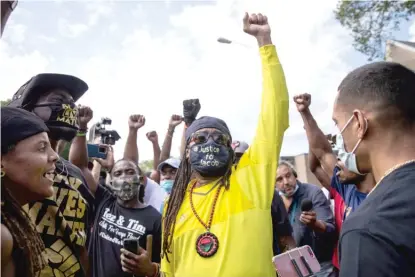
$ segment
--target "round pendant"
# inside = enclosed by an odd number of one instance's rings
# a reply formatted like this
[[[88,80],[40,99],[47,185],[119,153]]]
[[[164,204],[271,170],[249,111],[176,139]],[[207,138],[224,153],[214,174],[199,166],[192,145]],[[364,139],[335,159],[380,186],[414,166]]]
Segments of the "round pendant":
[[[213,256],[217,251],[219,247],[219,243],[218,239],[213,233],[207,232],[202,234],[198,237],[198,238],[196,242],[196,250],[198,254],[202,257],[207,258]]]

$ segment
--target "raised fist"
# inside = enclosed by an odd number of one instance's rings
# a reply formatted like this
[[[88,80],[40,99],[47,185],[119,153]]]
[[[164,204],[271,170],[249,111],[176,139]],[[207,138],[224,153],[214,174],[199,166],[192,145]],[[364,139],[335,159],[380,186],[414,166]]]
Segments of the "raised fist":
[[[157,142],[158,140],[158,135],[156,131],[152,131],[147,133],[146,134],[147,139],[153,143]]]
[[[179,115],[172,115],[169,122],[170,127],[174,127],[173,128],[177,126],[183,122],[183,117],[182,117]]]
[[[201,108],[201,103],[200,105],[199,99],[189,99],[183,101],[183,112],[184,120],[187,126],[189,126],[196,118]]]
[[[243,28],[244,32],[253,36],[257,38],[257,39],[261,38],[270,37],[271,30],[269,25],[267,16],[260,14],[262,13],[248,15],[248,13],[245,13],[245,15],[243,19]]]
[[[308,110],[311,103],[311,95],[307,93],[303,93],[305,94],[300,94],[293,97],[293,99],[296,104],[297,110],[301,113]]]
[[[131,115],[128,122],[129,126],[130,129],[137,130],[145,125],[145,117],[142,115]]]
[[[81,129],[86,129],[87,126],[90,121],[93,117],[93,112],[91,108],[87,106],[78,106],[78,117],[79,125]]]

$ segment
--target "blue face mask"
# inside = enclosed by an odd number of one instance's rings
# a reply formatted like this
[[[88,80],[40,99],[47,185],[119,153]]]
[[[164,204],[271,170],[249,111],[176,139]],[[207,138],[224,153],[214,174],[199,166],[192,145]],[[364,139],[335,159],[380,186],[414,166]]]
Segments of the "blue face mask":
[[[363,139],[359,139],[355,146],[352,150],[351,152],[347,152],[345,148],[345,146],[342,134],[351,122],[353,120],[354,116],[352,116],[347,122],[336,138],[336,146],[338,150],[338,157],[344,164],[346,168],[350,171],[360,175],[364,175],[358,169],[357,162],[357,158],[355,153],[362,140]]]
[[[282,191],[278,191],[279,195],[281,196],[290,197],[294,195],[297,191],[299,188],[298,184],[296,184],[296,186],[293,192],[289,194],[287,194]]]
[[[174,182],[174,180],[164,180],[160,182],[161,189],[162,187],[168,195],[169,194],[171,193]]]

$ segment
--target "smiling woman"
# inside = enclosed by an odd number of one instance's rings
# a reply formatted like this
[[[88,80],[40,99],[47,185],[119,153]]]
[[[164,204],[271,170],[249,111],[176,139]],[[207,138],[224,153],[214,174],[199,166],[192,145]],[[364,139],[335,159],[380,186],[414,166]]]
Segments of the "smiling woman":
[[[41,239],[24,210],[22,206],[31,201],[43,199],[52,196],[54,191],[52,187],[56,162],[58,157],[51,147],[47,134],[48,129],[42,120],[30,112],[21,109],[6,107],[1,107],[1,183],[1,276],[36,276],[37,272],[41,270],[45,263],[42,257],[44,246]]]

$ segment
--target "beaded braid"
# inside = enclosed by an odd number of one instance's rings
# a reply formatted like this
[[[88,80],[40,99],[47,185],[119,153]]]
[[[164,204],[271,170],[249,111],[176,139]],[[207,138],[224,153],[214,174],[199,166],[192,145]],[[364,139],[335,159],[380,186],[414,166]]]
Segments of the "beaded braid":
[[[25,272],[24,276],[33,277],[47,265],[42,254],[45,249],[44,244],[34,225],[31,221],[28,215],[22,208],[6,187],[4,183],[1,186],[1,218],[2,222],[9,230],[12,235],[15,246],[22,251],[24,258],[18,261],[18,267]]]

